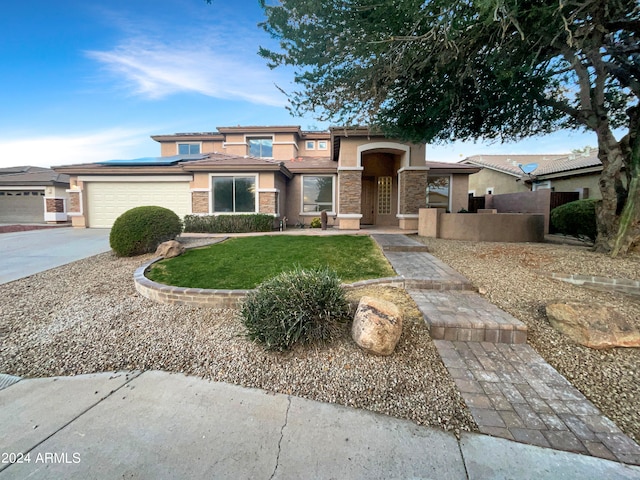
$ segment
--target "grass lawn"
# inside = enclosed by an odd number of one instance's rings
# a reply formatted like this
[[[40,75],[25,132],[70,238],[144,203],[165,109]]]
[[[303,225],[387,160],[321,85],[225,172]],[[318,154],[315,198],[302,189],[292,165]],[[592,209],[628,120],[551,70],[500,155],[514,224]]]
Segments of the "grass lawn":
[[[252,289],[265,280],[296,266],[307,268],[326,266],[336,271],[340,279],[346,283],[367,279],[394,276],[396,275],[378,247],[370,237],[345,235],[309,237],[284,235],[234,238],[206,247],[189,250],[180,256],[155,263],[146,276],[156,282],[175,286],[214,289]]]

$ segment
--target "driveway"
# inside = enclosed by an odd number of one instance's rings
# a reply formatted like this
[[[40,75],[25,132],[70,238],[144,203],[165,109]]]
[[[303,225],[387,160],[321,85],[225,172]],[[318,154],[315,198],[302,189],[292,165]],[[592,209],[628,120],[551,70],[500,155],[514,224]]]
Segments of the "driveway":
[[[6,283],[97,254],[109,251],[109,229],[50,228],[52,229],[35,230],[0,234],[0,284]]]

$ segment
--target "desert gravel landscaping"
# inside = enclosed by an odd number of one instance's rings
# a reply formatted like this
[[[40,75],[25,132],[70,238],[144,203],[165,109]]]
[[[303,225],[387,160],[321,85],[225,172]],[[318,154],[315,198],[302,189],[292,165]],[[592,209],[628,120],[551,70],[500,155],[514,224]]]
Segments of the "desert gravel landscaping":
[[[152,257],[117,258],[109,252],[4,285],[0,289],[0,372],[26,377],[56,376],[120,370],[160,370],[183,373],[220,381],[370,410],[457,432],[478,429],[440,359],[426,327],[412,300],[401,290],[380,288],[350,292],[352,301],[365,294],[392,299],[405,311],[404,331],[395,353],[389,357],[375,357],[362,352],[350,338],[347,324],[340,338],[328,345],[313,347],[299,347],[285,354],[266,352],[261,346],[247,341],[237,311],[219,310],[157,304],[137,294],[133,282],[133,271]]]
[[[107,253],[4,285],[0,289],[0,372],[21,376],[34,377],[69,375],[116,370],[164,370],[366,409],[457,432],[478,429],[448,373],[444,367],[414,302],[401,290],[379,287],[349,293],[353,303],[364,294],[390,299],[402,307],[406,326],[395,354],[388,358],[365,355],[350,339],[347,325],[340,338],[328,345],[297,348],[286,354],[268,352],[244,339],[238,312],[157,304],[137,294],[133,285],[133,271],[152,256],[119,258]],[[529,326],[529,343],[633,439],[640,441],[640,349],[593,350],[574,344],[548,325],[543,306],[551,300],[574,299],[603,303],[623,313],[636,324],[640,324],[640,298],[631,296],[597,291],[564,283],[545,276],[549,272],[640,279],[640,255],[618,260],[596,254],[583,247],[541,244],[472,243],[422,238],[432,253],[470,279],[488,299]]]

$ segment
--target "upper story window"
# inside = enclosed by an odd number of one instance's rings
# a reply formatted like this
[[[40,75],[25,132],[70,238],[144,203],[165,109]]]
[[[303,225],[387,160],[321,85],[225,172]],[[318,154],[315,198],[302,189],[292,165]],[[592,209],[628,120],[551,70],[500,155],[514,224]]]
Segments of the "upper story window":
[[[252,156],[262,158],[273,158],[273,141],[272,137],[252,137],[247,139],[247,143],[249,144],[249,155]]]
[[[180,155],[193,154],[197,154],[201,153],[200,148],[200,143],[178,143],[178,154]]]
[[[328,144],[327,141],[323,141],[322,140],[318,141],[318,150],[325,150],[328,148]]]
[[[305,143],[307,151],[308,150],[314,150],[315,148],[315,141],[311,140],[309,140]]]

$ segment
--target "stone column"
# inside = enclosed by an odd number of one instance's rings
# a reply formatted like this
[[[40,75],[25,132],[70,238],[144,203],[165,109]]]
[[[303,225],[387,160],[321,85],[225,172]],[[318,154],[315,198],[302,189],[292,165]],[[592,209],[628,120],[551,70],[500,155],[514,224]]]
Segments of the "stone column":
[[[339,169],[338,174],[338,180],[339,190],[338,195],[339,199],[338,224],[339,229],[360,229],[360,220],[362,217],[361,211],[362,167],[347,168]]]
[[[209,191],[192,191],[192,214],[209,214]]]
[[[419,210],[426,207],[426,192],[428,171],[428,167],[411,167],[399,170],[398,176],[399,182],[399,201],[398,216],[401,229],[418,229],[418,224]]]

